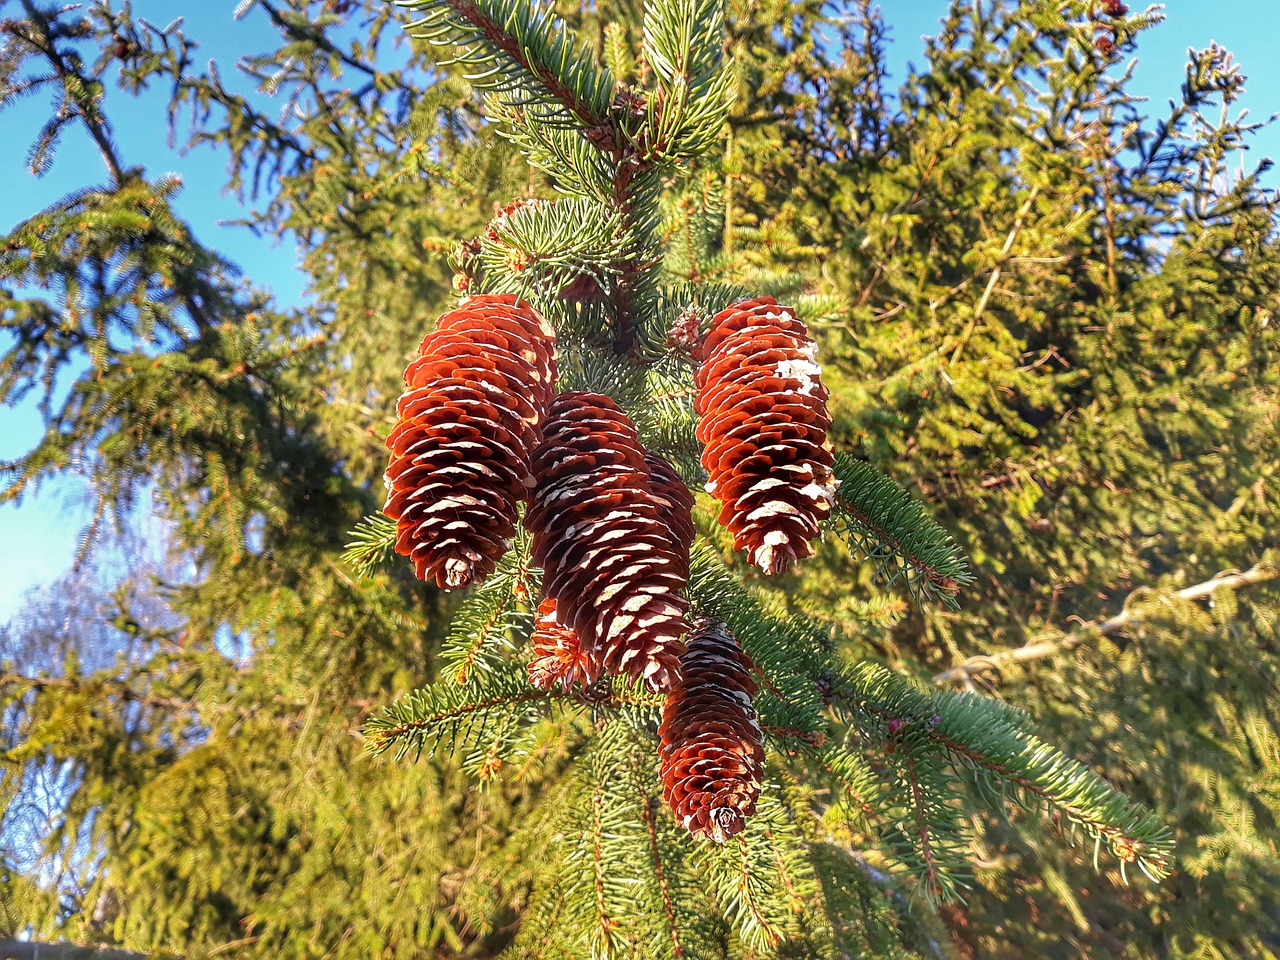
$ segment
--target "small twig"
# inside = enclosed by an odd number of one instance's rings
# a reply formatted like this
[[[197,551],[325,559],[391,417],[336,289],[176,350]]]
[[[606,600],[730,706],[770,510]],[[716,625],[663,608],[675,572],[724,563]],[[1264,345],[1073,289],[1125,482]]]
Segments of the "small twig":
[[[1028,662],[1053,657],[1071,650],[1092,639],[1115,635],[1140,620],[1140,616],[1129,609],[1106,620],[1090,622],[1067,634],[1050,639],[1037,639],[1020,647],[989,655],[974,656],[954,667],[934,675],[933,682],[938,685],[968,681],[976,675],[998,671],[1008,665]],[[1235,590],[1280,579],[1280,568],[1259,564],[1243,572],[1224,572],[1206,581],[1180,590],[1174,596],[1182,600],[1195,601],[1210,597],[1219,589]]]
[[[954,365],[958,360],[972,335],[988,304],[1001,275],[1011,249],[1022,228],[1024,221],[1039,195],[1041,187],[1038,183],[1032,189],[1016,216],[1015,221],[1004,243],[988,282],[969,322],[949,362]]]

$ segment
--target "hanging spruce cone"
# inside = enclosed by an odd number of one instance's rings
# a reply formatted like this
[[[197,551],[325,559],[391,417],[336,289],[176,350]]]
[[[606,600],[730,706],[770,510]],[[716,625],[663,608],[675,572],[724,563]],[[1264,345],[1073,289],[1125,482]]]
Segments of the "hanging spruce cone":
[[[702,463],[709,473],[707,488],[723,504],[718,521],[733,533],[735,549],[745,549],[751,562],[770,575],[786,570],[791,562],[811,555],[821,522],[830,512],[834,499],[833,455],[827,435],[831,423],[814,344],[804,324],[789,310],[768,297],[738,303],[715,316],[697,354],[695,411],[700,415],[696,435],[704,445]]]
[[[669,461],[657,454],[646,452],[644,458],[649,473],[651,489],[657,499],[660,515],[674,539],[675,550],[682,576],[687,579],[689,571],[689,551],[695,538],[696,532],[692,518],[692,510],[695,501],[686,484]]]
[[[392,456],[384,478],[389,495],[383,512],[397,522],[396,552],[411,558],[418,577],[446,588],[465,587],[486,577],[507,550],[516,525],[517,505],[526,497],[530,481],[530,458],[555,387],[554,335],[551,327],[532,307],[510,295],[475,296],[440,318],[435,332],[428,334],[405,374],[407,389],[397,404],[398,421],[387,440]]]
[[[668,501],[654,493],[634,423],[607,396],[571,391],[556,397],[549,412],[542,442],[533,456],[534,487],[524,524],[533,533],[532,556],[544,568],[544,595],[556,602],[558,621],[581,637],[588,684],[604,673],[642,679],[655,691],[666,690],[677,671],[688,603],[681,595],[686,580],[663,510]]]
[[[764,760],[763,737],[751,700],[757,688],[750,674],[750,661],[724,623],[706,619],[695,627],[681,661],[681,677],[669,693],[660,728],[660,771],[665,798],[679,822],[695,836],[721,843],[744,830],[746,817],[754,813],[760,791]]]
[[[539,606],[539,616],[531,638],[534,649],[533,658],[528,667],[530,681],[533,686],[549,691],[558,685],[566,692],[576,683],[585,687],[588,683],[589,665],[577,633],[558,620],[556,600],[547,598]]]

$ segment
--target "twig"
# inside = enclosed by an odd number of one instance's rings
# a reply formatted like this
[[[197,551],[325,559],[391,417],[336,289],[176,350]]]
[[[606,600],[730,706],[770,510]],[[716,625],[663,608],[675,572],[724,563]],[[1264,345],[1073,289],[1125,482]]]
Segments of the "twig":
[[[1090,622],[1067,634],[1050,639],[1037,639],[1020,647],[989,655],[975,656],[952,668],[934,675],[934,684],[963,683],[980,674],[998,671],[1005,666],[1053,657],[1071,650],[1090,640],[1114,635],[1141,620],[1141,616],[1129,609],[1126,602],[1126,609],[1107,620]],[[1270,565],[1259,564],[1243,572],[1224,572],[1204,582],[1183,589],[1172,595],[1182,600],[1195,601],[1210,597],[1219,589],[1236,590],[1280,579],[1280,569]]]
[[[1012,228],[1006,238],[988,282],[969,322],[949,362],[954,365],[958,360],[972,335],[989,302],[1011,249],[1022,228],[1025,219],[1038,197],[1041,188],[1038,183],[1032,189],[1017,215]]]

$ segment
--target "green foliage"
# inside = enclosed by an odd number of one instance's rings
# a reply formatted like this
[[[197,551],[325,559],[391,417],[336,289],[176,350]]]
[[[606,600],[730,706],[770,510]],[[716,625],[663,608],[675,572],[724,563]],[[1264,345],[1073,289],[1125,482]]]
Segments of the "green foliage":
[[[931,607],[899,619],[891,635],[862,641],[894,662],[950,678],[947,666],[991,655],[1001,666],[974,679],[1029,710],[1062,747],[1157,812],[1173,830],[1180,866],[1159,888],[1142,894],[1098,884],[1080,858],[1047,846],[1021,816],[984,818],[975,890],[962,909],[947,908],[955,941],[967,956],[1263,956],[1277,938],[1275,911],[1241,892],[1273,888],[1272,789],[1259,763],[1274,735],[1246,718],[1273,684],[1275,595],[1268,581],[1182,600],[1174,594],[1228,569],[1251,569],[1275,548],[1273,426],[1276,407],[1274,297],[1276,199],[1239,162],[1251,125],[1233,115],[1241,74],[1217,47],[1193,54],[1183,101],[1163,116],[1145,117],[1127,96],[1128,76],[1093,47],[1086,5],[956,5],[929,47],[927,68],[904,85],[901,115],[878,110],[883,26],[866,15],[844,63],[817,55],[811,70],[856,107],[797,113],[771,135],[744,126],[734,150],[759,159],[773,137],[813,146],[784,156],[756,194],[737,193],[735,217],[792,238],[795,257],[850,306],[825,332],[824,347],[842,376],[833,391],[847,442],[873,467],[912,485],[972,560],[974,578],[954,612]],[[787,604],[856,630],[864,610],[847,602],[849,580],[871,575],[861,558],[831,546],[791,591]],[[1098,623],[1128,611],[1136,618],[1109,635],[1081,629],[1070,644],[1055,646],[1072,619]],[[1118,33],[1124,53],[1156,19],[1147,13],[1126,18]],[[1021,661],[999,657],[1043,645],[1052,652]],[[995,904],[990,892],[1027,890],[1025,899]]]
[[[14,225],[0,244],[0,399],[43,406],[47,432],[2,475],[8,501],[73,467],[89,475],[101,515],[134,526],[145,502],[161,515],[152,562],[97,523],[85,541],[133,560],[120,585],[69,580],[0,633],[0,937],[22,933],[188,955],[632,957],[1267,956],[1277,936],[1275,631],[1280,603],[1273,579],[1183,595],[1223,569],[1265,567],[1276,540],[1276,199],[1234,168],[1251,126],[1231,116],[1242,75],[1217,47],[1194,55],[1183,102],[1156,119],[1138,116],[1115,60],[1096,51],[1088,3],[957,4],[896,97],[884,78],[885,26],[871,2],[728,5],[706,2],[574,6],[413,0],[423,44],[393,47],[407,18],[381,1],[252,0],[240,6],[279,29],[280,44],[240,60],[238,83],[201,65],[180,21],[161,28],[103,1],[79,11],[23,0],[2,34],[0,109],[38,89],[58,100],[30,155],[38,174],[67,137],[87,137],[104,161],[83,189]],[[571,695],[532,689],[523,668],[539,577],[521,540],[486,584],[453,601],[412,581],[376,508],[399,375],[432,318],[467,284],[528,295],[558,327],[563,383],[617,395],[646,438],[699,484],[687,350],[666,335],[681,314],[702,322],[739,297],[767,292],[790,300],[819,331],[838,427],[840,502],[819,556],[776,586],[743,574],[701,502],[690,592],[696,611],[727,620],[756,664],[770,781],[746,833],[721,849],[693,842],[668,814],[655,779],[659,698],[615,680]],[[172,210],[179,183],[132,168],[109,123],[120,96],[163,84],[190,143],[223,151],[253,229],[297,235],[312,302],[282,311],[197,240]],[[968,673],[968,693],[923,688],[911,678],[1034,644],[1050,652]],[[1135,12],[1113,26],[1125,54],[1157,17]],[[1128,888],[1096,875],[1095,849],[1127,868]],[[1125,613],[1123,628],[1062,633],[1068,623]]]
[[[955,598],[973,579],[953,540],[899,487],[866,464],[841,454],[836,457],[836,477],[840,481],[835,509],[837,522],[855,550],[879,562],[890,583],[901,577],[913,593],[955,605]]]

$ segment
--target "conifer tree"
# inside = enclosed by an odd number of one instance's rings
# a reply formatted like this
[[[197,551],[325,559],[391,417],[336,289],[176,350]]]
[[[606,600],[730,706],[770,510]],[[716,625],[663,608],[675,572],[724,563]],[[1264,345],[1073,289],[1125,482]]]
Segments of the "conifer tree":
[[[786,238],[800,274],[821,277],[849,308],[823,330],[838,433],[864,458],[915,487],[972,557],[977,579],[959,611],[850,604],[847,583],[872,572],[864,560],[828,548],[789,591],[788,605],[846,625],[874,615],[894,625],[889,636],[863,632],[868,647],[952,686],[1001,694],[1025,707],[1094,765],[1163,811],[1175,828],[1182,870],[1135,915],[1136,893],[1092,878],[1087,860],[1044,845],[1034,824],[997,817],[977,848],[983,889],[1025,891],[1015,903],[996,905],[976,895],[944,911],[962,956],[1267,956],[1280,933],[1266,893],[1274,887],[1273,725],[1258,712],[1273,690],[1275,593],[1274,294],[1276,200],[1244,158],[1252,126],[1236,115],[1244,74],[1220,47],[1192,52],[1181,100],[1146,117],[1130,97],[1128,61],[1156,17],[1118,4],[955,4],[929,48],[925,67],[902,86],[900,113],[883,112],[884,25],[867,5],[852,21],[843,61],[812,50],[804,69],[816,89],[847,90],[843,126],[815,98],[778,127],[787,151],[765,150],[757,134],[736,144],[762,171],[760,194],[739,193],[734,218]]]
[[[444,46],[393,52],[399,15],[384,4],[257,0],[282,34],[280,49],[244,60],[250,76],[290,104],[265,107],[199,67],[179,25],[160,30],[105,2],[81,13],[24,2],[7,25],[4,74],[16,96],[39,77],[71,98],[59,122],[98,131],[110,185],[23,223],[7,238],[5,322],[26,349],[6,355],[17,385],[38,389],[40,364],[70,363],[74,397],[37,452],[16,466],[10,496],[70,461],[90,464],[110,504],[158,485],[172,517],[176,563],[85,607],[78,631],[32,614],[5,634],[5,841],[54,767],[67,777],[38,867],[5,847],[0,929],[189,953],[580,956],[591,950],[661,955],[937,956],[948,949],[923,903],[976,882],[964,908],[944,905],[963,951],[1108,949],[1103,923],[1139,957],[1173,935],[1149,903],[1222,952],[1265,930],[1269,859],[1238,846],[1205,847],[1193,875],[1219,885],[1243,862],[1259,891],[1249,910],[1212,927],[1170,898],[1204,895],[1204,881],[1177,879],[1104,904],[1079,901],[1078,855],[1064,839],[1038,842],[1034,861],[1004,819],[1006,793],[1065,815],[1119,857],[1163,862],[1161,822],[1124,805],[1095,774],[1045,747],[1018,710],[904,680],[901,650],[918,650],[924,677],[973,652],[1022,647],[1023,622],[1097,616],[1096,590],[1116,592],[1138,568],[1170,584],[1133,610],[1176,609],[1170,624],[1144,617],[1186,668],[1208,629],[1176,555],[1240,567],[1267,535],[1265,477],[1244,471],[1238,497],[1207,521],[1188,488],[1147,478],[1137,523],[1097,482],[1150,467],[1116,452],[1125,427],[1183,401],[1148,372],[1172,369],[1139,323],[1071,367],[1150,387],[1089,442],[1095,466],[1057,475],[1076,506],[1051,549],[1032,549],[1036,527],[965,431],[1029,422],[1059,389],[1066,409],[1131,394],[1066,376],[1045,386],[1020,353],[1000,359],[1006,301],[1057,318],[1107,262],[1108,233],[1066,216],[1069,205],[997,154],[1009,121],[1064,46],[1096,59],[1095,22],[1121,51],[1146,21],[1026,3],[995,13],[958,7],[916,88],[909,123],[886,108],[879,19],[860,1],[841,17],[818,5],[732,8],[723,49],[714,5],[599,6],[554,20],[531,4],[410,5]],[[748,570],[715,518],[738,524],[732,505],[697,496],[698,541],[681,573],[698,628],[683,658],[700,658],[671,699],[588,659],[580,637],[538,596],[549,577],[521,529],[484,581],[448,598],[413,581],[404,560],[361,578],[338,559],[348,520],[380,504],[401,374],[436,318],[455,307],[448,288],[529,303],[555,330],[560,390],[610,398],[636,430],[626,489],[653,497],[627,529],[662,522],[687,546],[678,510],[700,482],[696,342],[722,309],[773,294],[819,335],[833,414],[835,501],[817,554],[779,582]],[[112,138],[101,104],[109,71],[130,88],[171,81],[175,110],[194,109],[196,138],[230,153],[234,185],[264,202],[253,222],[301,236],[318,309],[275,311],[179,225],[135,213],[167,209]],[[1124,661],[1131,704],[1119,712],[1100,662],[1013,692],[1078,753],[1179,820],[1182,843],[1225,805],[1165,798],[1187,780],[1179,758],[1131,737],[1123,765],[1087,724],[1182,736],[1142,714],[1143,658]],[[1270,215],[1248,184],[1209,216],[1224,248],[1190,241],[1178,272],[1151,250],[1119,271],[1134,317],[1153,324],[1170,303],[1267,305]],[[1204,111],[1194,102],[1149,147],[1166,167],[1140,203],[1110,183],[1117,152],[1091,160],[1088,196],[1112,213],[1115,249],[1140,251],[1204,153],[1178,153]],[[1268,326],[1258,313],[1195,384],[1247,356],[1256,415],[1218,420],[1230,390],[1205,393],[1187,422],[1222,421],[1241,465],[1266,426]],[[955,366],[1010,375],[1017,416],[978,416],[936,387],[929,325],[969,341]],[[1239,608],[1217,589],[1214,612],[1241,642],[1208,670],[1257,674],[1265,603]],[[1073,122],[1093,94],[1084,82],[1026,158],[1075,185]],[[723,764],[729,734],[751,755],[755,722],[765,760],[737,772],[732,805],[679,771],[688,758]],[[1255,709],[1238,714],[1249,733],[1203,773],[1223,798],[1248,801],[1246,752],[1266,748]],[[1033,229],[1073,253],[1080,276],[1003,261]],[[686,714],[756,687],[750,709],[713,739]],[[860,457],[917,487],[974,557],[976,584],[925,510]],[[367,570],[394,546],[388,523],[371,515],[352,555]],[[126,261],[119,289],[140,294],[150,324],[92,278]],[[851,602],[848,585],[879,572],[906,592]],[[416,765],[361,760],[358,731],[376,747],[424,754]],[[1043,603],[1043,555],[1073,561],[1055,573],[1074,590]],[[968,264],[992,229],[982,216],[1006,220],[987,273]],[[1183,516],[1167,547],[1154,546],[1141,516]],[[1271,570],[1263,556],[1241,579],[1218,582],[1254,591]],[[1047,639],[1082,650],[1119,626]],[[1067,900],[1074,928],[1028,916]],[[995,60],[1011,55],[1030,72],[988,79]],[[1113,307],[1089,298],[1073,338]],[[202,309],[227,343],[189,335]],[[1006,895],[1012,875],[1029,890],[1025,917]],[[1118,553],[1088,539],[1093,510]],[[991,842],[1021,858],[989,866]],[[1039,284],[1003,299],[1011,275]],[[77,214],[116,232],[86,233]],[[29,881],[59,863],[55,884]],[[1216,135],[1219,163],[1236,141]]]
[[[386,484],[399,533],[371,519],[351,556],[379,555],[393,536],[401,553],[487,558],[491,541],[475,526],[455,532],[430,517],[452,518],[461,503],[496,497],[509,511],[523,483],[530,540],[508,540],[500,571],[465,598],[444,656],[484,667],[419,689],[369,720],[371,749],[410,758],[449,749],[483,780],[521,766],[556,735],[575,758],[562,777],[565,825],[512,950],[518,955],[712,956],[740,951],[846,953],[844,912],[827,891],[855,864],[838,823],[851,816],[868,818],[931,902],[950,898],[966,885],[962,783],[972,777],[984,791],[1015,789],[1056,809],[1123,862],[1159,877],[1167,838],[1160,823],[1037,739],[1021,714],[982,698],[926,691],[870,660],[847,661],[829,635],[803,616],[771,616],[708,546],[696,546],[686,561],[687,586],[669,556],[672,526],[665,510],[648,506],[647,452],[706,469],[735,545],[769,576],[806,556],[827,515],[890,565],[910,571],[921,599],[951,602],[970,579],[949,540],[905,494],[864,465],[831,458],[825,398],[806,325],[789,309],[721,284],[662,270],[663,195],[713,144],[729,108],[717,6],[658,2],[645,7],[637,83],[621,83],[574,45],[570,28],[526,3],[411,0],[417,35],[452,48],[487,94],[488,114],[562,196],[511,204],[455,258],[475,339],[498,358],[468,360],[465,370],[502,369],[491,403],[526,415],[543,437],[535,452],[485,412],[480,436],[461,431],[480,399],[441,358],[460,322],[447,313],[408,371]],[[540,591],[553,606],[581,682],[531,684],[546,656],[524,626],[510,616],[538,605]],[[526,300],[553,329],[561,394],[548,409],[526,403],[525,383],[543,349],[507,320]],[[659,803],[657,711],[664,706],[662,778],[674,821]],[[701,625],[685,644],[680,588]],[[426,472],[407,481],[397,464],[411,454]],[[468,486],[446,485],[446,471],[465,470]],[[728,703],[748,711],[730,723]],[[422,504],[411,520],[399,503]]]

